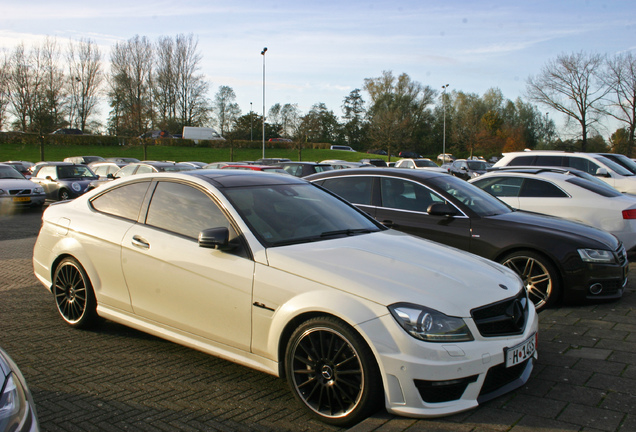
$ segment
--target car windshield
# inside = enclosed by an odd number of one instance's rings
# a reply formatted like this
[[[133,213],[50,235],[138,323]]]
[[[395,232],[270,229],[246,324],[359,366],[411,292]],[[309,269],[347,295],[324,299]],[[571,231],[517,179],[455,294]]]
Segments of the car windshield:
[[[487,163],[483,161],[467,161],[468,168],[471,170],[486,170],[488,167]]]
[[[415,165],[418,167],[437,167],[437,164],[429,160],[419,159],[418,160],[414,160]]]
[[[383,229],[364,214],[328,193],[311,184],[275,185],[243,187],[223,189],[224,193],[253,232],[265,246],[278,246],[325,240],[333,238],[375,232]]]
[[[0,179],[25,179],[25,177],[19,172],[13,168],[9,166],[0,166]]]
[[[590,155],[594,158],[598,160],[607,166],[618,174],[624,176],[633,176],[634,174],[626,168],[611,160],[603,156],[597,155]]]
[[[97,177],[87,166],[81,165],[75,165],[71,166],[58,166],[58,178],[74,178],[93,177]]]
[[[510,213],[512,209],[504,203],[478,187],[466,182],[460,178],[444,175],[445,176],[434,177],[429,180],[432,184],[439,188],[457,200],[480,216],[491,216]]]

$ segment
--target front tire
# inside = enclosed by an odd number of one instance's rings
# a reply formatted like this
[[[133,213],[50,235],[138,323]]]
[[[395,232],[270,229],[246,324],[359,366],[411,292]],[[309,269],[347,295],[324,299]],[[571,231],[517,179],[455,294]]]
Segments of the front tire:
[[[326,316],[309,319],[294,331],[288,344],[285,357],[286,376],[294,396],[307,407],[312,414],[323,422],[342,427],[356,424],[379,409],[384,400],[384,395],[379,370],[372,351],[361,336],[346,324],[335,318]]]
[[[54,274],[52,290],[58,311],[66,323],[75,328],[87,328],[95,324],[97,320],[96,306],[97,305],[92,285],[85,271],[78,261],[70,257],[66,257],[57,266]]]
[[[59,195],[59,200],[62,201],[69,200],[70,198],[70,194],[68,190],[66,189],[61,189],[59,192],[58,197]]]
[[[521,277],[530,299],[535,305],[536,310],[538,311],[554,305],[559,300],[561,293],[561,289],[559,277],[556,267],[544,256],[531,251],[518,251],[505,256],[500,262],[514,271]]]

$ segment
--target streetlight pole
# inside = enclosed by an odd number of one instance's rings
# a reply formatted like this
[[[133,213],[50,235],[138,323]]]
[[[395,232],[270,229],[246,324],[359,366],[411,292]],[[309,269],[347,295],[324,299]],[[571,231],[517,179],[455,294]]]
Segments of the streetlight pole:
[[[446,90],[449,85],[450,84],[445,84],[447,85],[442,86],[443,92],[442,96],[443,108],[443,159],[442,164],[446,163],[445,141],[446,119],[446,102],[445,98]]]
[[[262,128],[262,158],[265,158],[265,54],[267,50],[267,47],[264,47],[261,53],[263,57],[263,105]]]
[[[253,115],[252,102],[250,102],[250,141],[254,140],[253,139]]]

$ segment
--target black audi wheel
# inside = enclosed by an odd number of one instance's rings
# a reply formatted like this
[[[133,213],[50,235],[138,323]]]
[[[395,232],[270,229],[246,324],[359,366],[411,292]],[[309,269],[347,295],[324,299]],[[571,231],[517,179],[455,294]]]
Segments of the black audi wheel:
[[[379,409],[384,399],[379,370],[373,354],[361,336],[343,322],[331,317],[319,317],[307,321],[294,332],[289,342],[286,353],[286,375],[293,393],[310,411],[315,416],[327,423],[339,426],[347,426],[357,423]]]
[[[67,257],[60,262],[56,268],[54,275],[52,292],[53,292],[58,310],[63,319],[70,325],[77,328],[84,328],[94,324],[97,318],[95,296],[90,281],[81,265],[73,258]]]
[[[561,291],[559,278],[555,266],[545,257],[539,254],[529,251],[519,251],[508,255],[501,261],[501,263],[518,273],[521,277],[530,299],[534,303],[536,310],[541,310],[554,304],[558,301]]]

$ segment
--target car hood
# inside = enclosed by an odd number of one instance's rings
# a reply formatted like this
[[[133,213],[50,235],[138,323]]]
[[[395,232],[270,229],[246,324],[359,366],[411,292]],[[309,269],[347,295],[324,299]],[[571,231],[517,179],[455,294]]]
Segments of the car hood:
[[[492,261],[427,240],[414,237],[392,230],[318,242],[271,248],[267,249],[267,258],[271,267],[335,288],[386,306],[399,302],[408,302],[427,306],[452,316],[470,317],[470,309],[514,296],[522,289],[521,280],[514,272]]]
[[[568,239],[579,247],[593,247],[607,249],[614,251],[618,249],[619,245],[619,241],[616,237],[609,233],[591,226],[562,218],[520,210],[516,210],[506,214],[488,217],[502,222],[508,222],[517,229],[532,229],[538,237],[543,233],[546,235],[557,235],[562,238],[556,240],[564,240]]]
[[[32,189],[39,186],[39,185],[29,180],[23,179],[0,179],[0,189]]]

